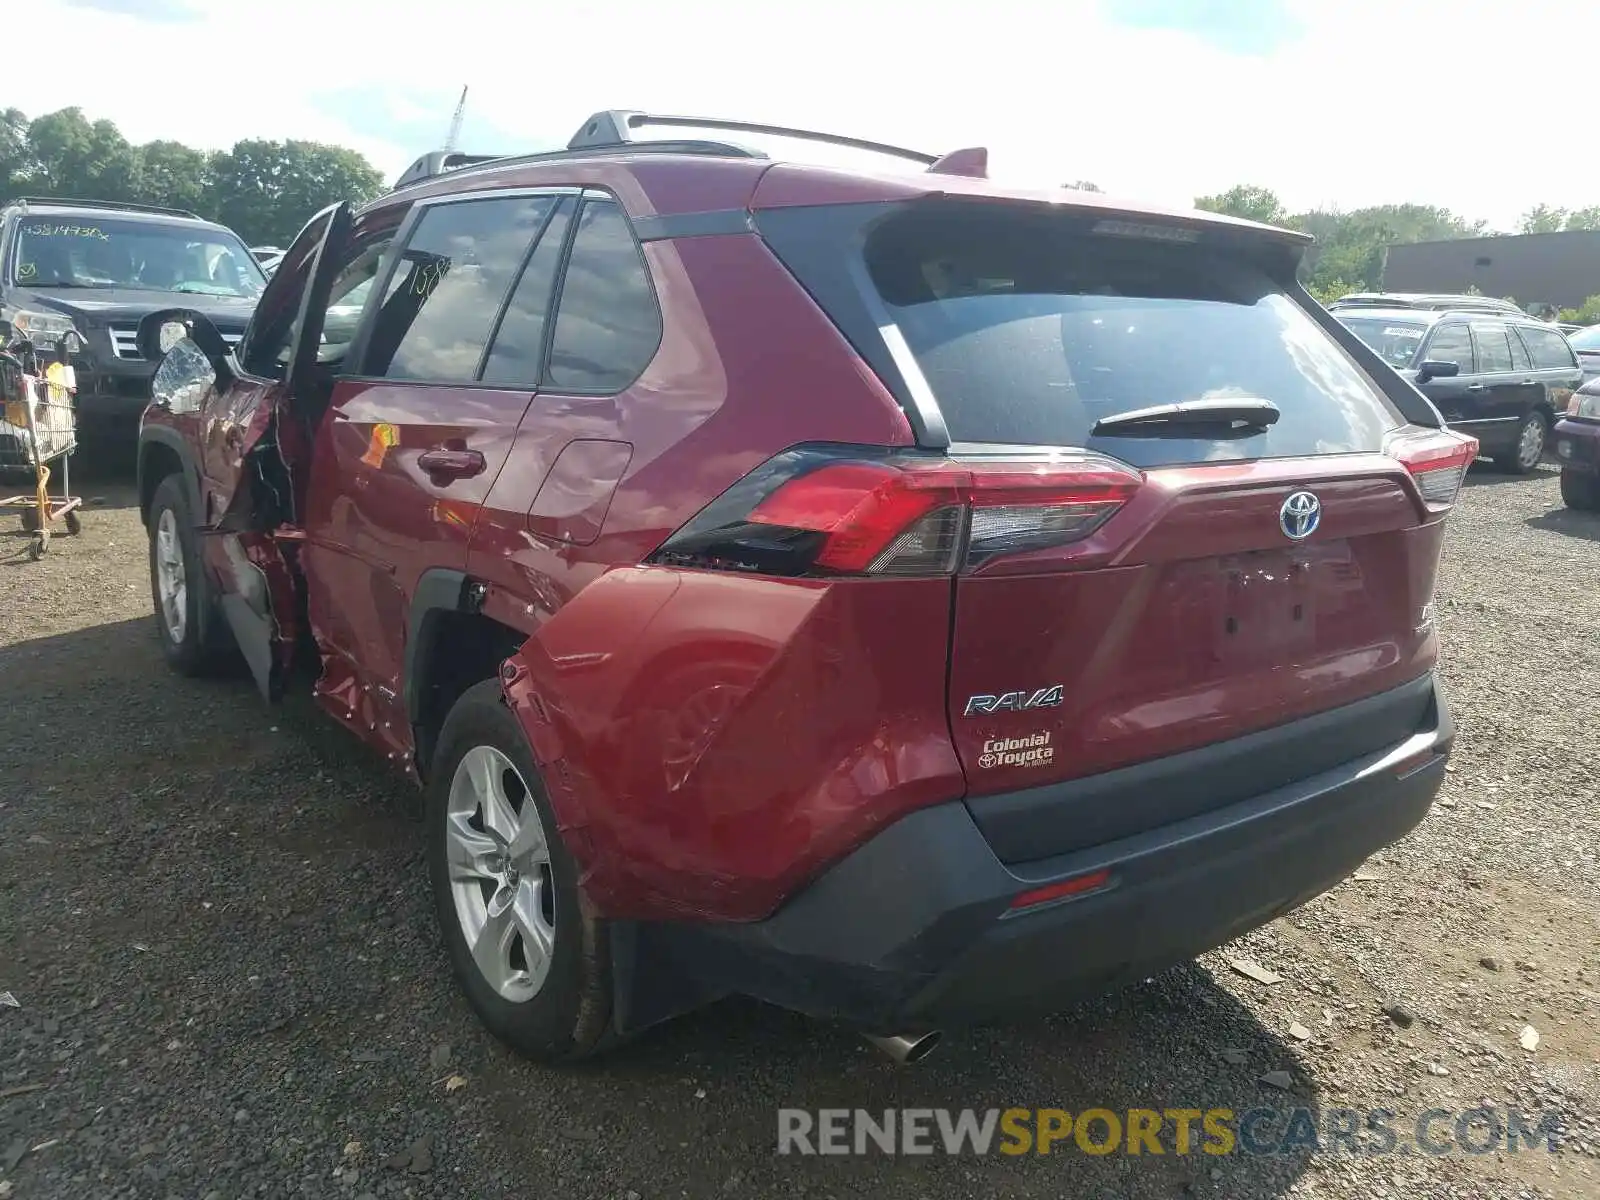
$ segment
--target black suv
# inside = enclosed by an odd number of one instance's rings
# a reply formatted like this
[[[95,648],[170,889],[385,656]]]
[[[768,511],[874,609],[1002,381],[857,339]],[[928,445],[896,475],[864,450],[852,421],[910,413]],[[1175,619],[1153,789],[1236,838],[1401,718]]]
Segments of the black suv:
[[[233,231],[184,210],[88,200],[20,198],[9,202],[0,214],[0,328],[7,324],[35,337],[72,323],[86,340],[85,352],[76,361],[79,439],[84,442],[125,442],[131,453],[156,364],[141,355],[135,334],[141,317],[179,303],[207,315],[230,344],[238,342],[266,280],[253,255]]]
[[[1481,295],[1416,293],[1352,293],[1341,297],[1328,305],[1329,311],[1345,309],[1411,309],[1439,311],[1487,311],[1519,318],[1528,315],[1515,302]]]
[[[1575,353],[1557,327],[1530,318],[1485,311],[1431,311],[1409,308],[1386,309],[1355,307],[1332,310],[1333,315],[1429,397],[1450,425],[1479,438],[1483,453],[1502,468],[1522,475],[1534,471],[1542,461],[1550,430],[1584,376]]]

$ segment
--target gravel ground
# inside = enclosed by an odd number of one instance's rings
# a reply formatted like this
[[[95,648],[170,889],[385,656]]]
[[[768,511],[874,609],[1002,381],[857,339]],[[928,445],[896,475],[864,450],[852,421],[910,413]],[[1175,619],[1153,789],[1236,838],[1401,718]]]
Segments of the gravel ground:
[[[0,1006],[0,1198],[459,1197],[886,1197],[1600,1197],[1600,817],[1589,725],[1600,698],[1600,520],[1561,510],[1553,473],[1515,481],[1478,471],[1455,517],[1437,599],[1460,738],[1445,799],[1419,830],[1336,891],[1197,965],[1027,1027],[959,1034],[919,1067],[899,1072],[848,1034],[753,1004],[729,1003],[671,1024],[599,1064],[552,1072],[516,1060],[482,1034],[453,986],[429,915],[412,793],[304,705],[267,710],[247,682],[185,683],[163,669],[151,632],[144,543],[127,480],[94,481],[83,533],[31,564],[20,539],[0,534],[0,978],[21,1007]],[[1422,1110],[1480,1105],[1560,1114],[1560,1149],[1474,1155],[1093,1156],[801,1158],[774,1154],[778,1107],[1199,1107],[1393,1108],[1402,1134]],[[1283,978],[1264,985],[1229,967],[1243,956]],[[1533,1052],[1518,1043],[1528,1024],[1541,1035]]]

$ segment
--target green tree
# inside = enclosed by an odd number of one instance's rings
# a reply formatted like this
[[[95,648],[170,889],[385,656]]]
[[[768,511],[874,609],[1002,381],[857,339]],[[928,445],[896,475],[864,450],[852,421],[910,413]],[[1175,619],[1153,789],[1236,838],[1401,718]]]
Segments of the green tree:
[[[203,214],[211,207],[213,186],[212,156],[174,141],[153,141],[135,149],[133,175],[140,202],[181,208]]]
[[[1520,233],[1529,234],[1556,232],[1568,227],[1569,213],[1564,209],[1551,207],[1544,204],[1538,204],[1522,216],[1519,226]]]
[[[21,190],[22,183],[30,176],[33,167],[32,152],[28,137],[29,121],[25,114],[16,108],[9,108],[0,113],[0,195],[9,195]]]
[[[1332,279],[1325,281],[1311,281],[1307,283],[1307,289],[1318,302],[1326,307],[1342,296],[1367,289],[1340,279]]]
[[[1201,209],[1272,225],[1284,225],[1288,220],[1288,214],[1276,193],[1265,187],[1240,184],[1218,194],[1195,198],[1195,207]]]
[[[1303,274],[1309,284],[1326,287],[1335,282],[1352,285],[1351,290],[1369,291],[1381,288],[1387,247],[1393,244],[1481,236],[1486,235],[1485,222],[1466,220],[1447,209],[1415,204],[1399,204],[1367,207],[1349,212],[1317,210],[1289,217],[1289,224],[1316,238],[1304,261]]]
[[[379,193],[383,179],[364,157],[355,151],[314,142],[245,140],[213,159],[213,205],[221,221],[250,243],[282,242],[292,237],[316,211],[338,200],[364,201]]]
[[[134,152],[113,122],[105,119],[90,123],[79,108],[72,107],[34,119],[28,127],[27,139],[32,159],[25,184],[39,194],[123,201],[134,199]]]
[[[381,191],[382,178],[359,152],[307,141],[242,141],[224,153],[201,151],[167,139],[132,147],[110,120],[89,121],[79,108],[68,108],[31,119],[15,108],[0,112],[0,195],[64,196],[185,208],[233,227],[247,241],[281,240],[295,233],[315,211],[337,200],[365,201]]]
[[[1600,230],[1600,205],[1574,210],[1567,215],[1565,226],[1566,230]]]
[[[1591,295],[1579,308],[1562,310],[1559,314],[1559,320],[1564,322],[1585,325],[1600,324],[1600,295]]]

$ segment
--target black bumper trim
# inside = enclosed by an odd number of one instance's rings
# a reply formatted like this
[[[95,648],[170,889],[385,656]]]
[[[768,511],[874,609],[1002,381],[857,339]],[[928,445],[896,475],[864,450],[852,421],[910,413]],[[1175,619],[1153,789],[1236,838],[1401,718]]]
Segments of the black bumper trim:
[[[1002,862],[1019,863],[1102,844],[1173,823],[1287,785],[1391,746],[1396,729],[1417,729],[1427,718],[1434,692],[1431,676],[1424,676],[1387,691],[1276,726],[1127,767],[1004,794],[968,797],[966,803],[979,827]]]
[[[1372,853],[1404,836],[1423,819],[1442,782],[1454,730],[1443,698],[1436,692],[1426,725],[1384,749],[1294,783],[1136,835],[1010,868],[997,858],[963,802],[952,802],[909,814],[843,859],[766,921],[747,923],[629,923],[613,939],[616,1023],[625,1033],[724,994],[744,994],[810,1015],[884,1031],[1049,1013],[1079,997],[1138,981],[1238,937],[1339,883]],[[1042,883],[1104,868],[1114,872],[1115,887],[1002,919],[1016,893]]]

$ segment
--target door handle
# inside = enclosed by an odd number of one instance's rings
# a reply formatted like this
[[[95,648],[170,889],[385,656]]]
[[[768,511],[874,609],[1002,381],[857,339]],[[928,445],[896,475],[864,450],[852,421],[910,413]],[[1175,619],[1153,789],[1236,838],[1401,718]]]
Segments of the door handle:
[[[434,483],[442,486],[452,480],[469,478],[482,472],[487,464],[482,452],[457,446],[434,447],[420,454],[417,463],[431,477]]]
[[[1480,392],[1488,390],[1487,384],[1478,384],[1468,385],[1465,390],[1469,392]]]

